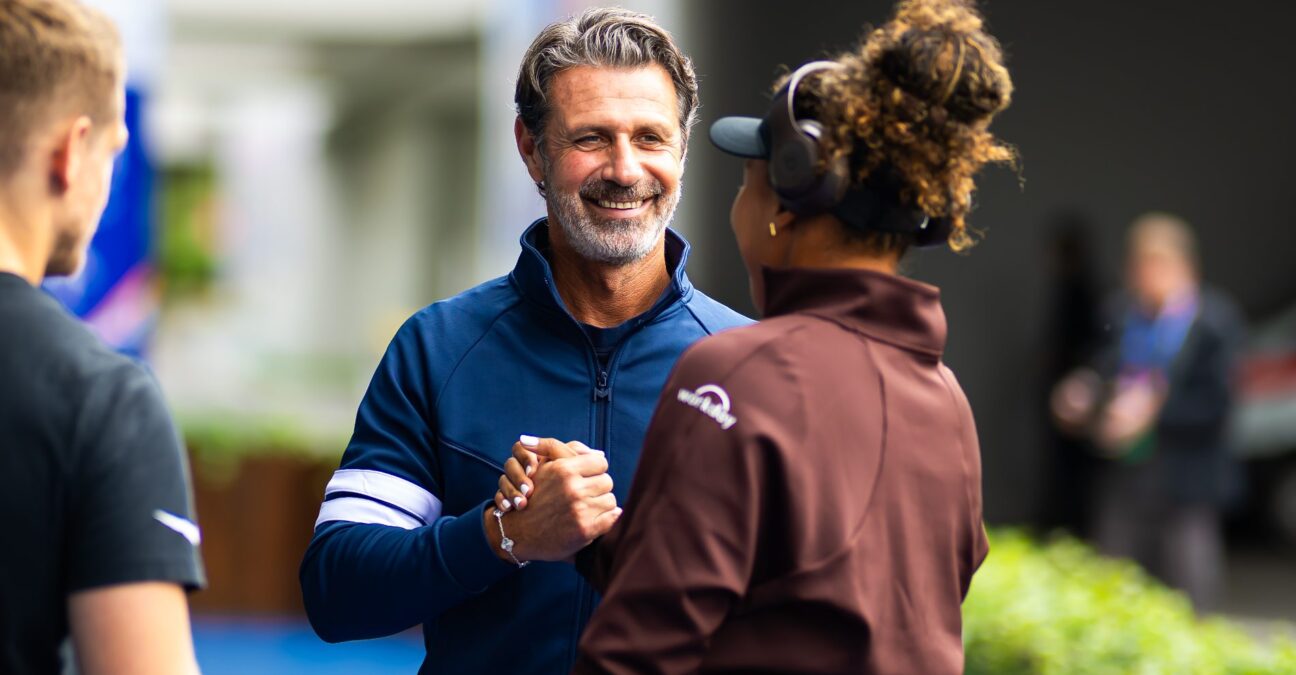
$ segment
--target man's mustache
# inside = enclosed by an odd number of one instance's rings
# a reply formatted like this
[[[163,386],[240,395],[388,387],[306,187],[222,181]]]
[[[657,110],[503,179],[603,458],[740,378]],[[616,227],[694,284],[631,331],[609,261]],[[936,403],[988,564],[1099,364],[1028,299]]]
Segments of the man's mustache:
[[[623,186],[613,182],[599,179],[595,179],[582,184],[579,194],[583,199],[594,201],[631,202],[655,198],[665,192],[664,186],[655,179],[645,180],[631,186]]]

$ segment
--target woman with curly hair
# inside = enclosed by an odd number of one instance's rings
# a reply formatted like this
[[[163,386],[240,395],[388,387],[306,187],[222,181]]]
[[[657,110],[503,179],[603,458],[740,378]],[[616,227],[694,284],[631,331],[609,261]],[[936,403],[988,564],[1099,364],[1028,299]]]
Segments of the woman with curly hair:
[[[937,288],[898,276],[897,263],[909,247],[942,244],[961,252],[974,243],[967,221],[976,174],[985,164],[1011,162],[1014,153],[986,131],[991,119],[1008,105],[1013,87],[998,45],[969,1],[908,0],[855,51],[798,68],[781,82],[765,118],[725,118],[711,127],[711,140],[723,151],[746,158],[743,184],[732,206],[731,221],[763,322],[705,338],[681,357],[660,399],[623,516],[609,534],[577,555],[577,565],[605,595],[581,642],[577,672],[959,673],[963,670],[961,603],[988,547],[982,522],[979,449],[970,407],[954,376],[941,360],[947,330]],[[532,479],[534,462],[586,449],[528,438],[507,465],[498,498],[518,505],[548,486]]]

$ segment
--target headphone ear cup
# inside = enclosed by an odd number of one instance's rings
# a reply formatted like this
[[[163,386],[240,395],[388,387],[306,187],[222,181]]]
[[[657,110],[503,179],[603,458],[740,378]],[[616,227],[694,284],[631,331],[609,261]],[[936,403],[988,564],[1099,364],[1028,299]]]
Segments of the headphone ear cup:
[[[799,215],[808,215],[829,211],[841,201],[849,184],[848,165],[844,158],[835,159],[826,167],[820,168],[821,141],[825,136],[824,127],[816,120],[797,120],[792,104],[798,84],[804,75],[814,71],[842,67],[834,62],[816,61],[802,66],[792,73],[787,83],[777,94],[767,117],[772,145],[769,161],[769,180],[783,206]]]
[[[815,165],[817,161],[817,148],[812,140],[798,134],[788,141],[777,145],[770,163],[770,176],[772,185],[780,196],[789,200],[796,200],[813,189],[815,181]]]
[[[801,179],[795,185],[801,189],[795,191],[784,189],[778,191],[786,207],[799,215],[810,215],[829,211],[839,203],[845,194],[850,181],[848,163],[845,157],[838,157],[828,161],[824,171],[819,171],[820,141],[825,135],[824,127],[816,120],[801,120],[796,123],[799,132],[796,144],[787,144],[787,148],[798,148],[794,154],[798,156],[797,162],[801,163],[795,170],[802,172],[796,176]],[[793,165],[789,160],[788,167]]]

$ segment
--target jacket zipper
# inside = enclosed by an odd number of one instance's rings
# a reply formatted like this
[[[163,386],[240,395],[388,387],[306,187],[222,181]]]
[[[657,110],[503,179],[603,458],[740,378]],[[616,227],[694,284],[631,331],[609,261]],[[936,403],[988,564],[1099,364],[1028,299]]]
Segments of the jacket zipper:
[[[595,417],[594,448],[609,453],[608,447],[610,436],[610,404],[612,396],[609,372],[615,363],[621,347],[620,345],[609,355],[607,368],[601,364],[592,342],[590,342],[590,354],[596,376],[592,395]],[[569,667],[573,667],[577,656],[577,650],[582,626],[586,625],[593,614],[595,590],[582,578],[579,583],[581,589],[578,597],[577,614],[577,621],[573,628]],[[621,343],[630,337],[626,336]]]

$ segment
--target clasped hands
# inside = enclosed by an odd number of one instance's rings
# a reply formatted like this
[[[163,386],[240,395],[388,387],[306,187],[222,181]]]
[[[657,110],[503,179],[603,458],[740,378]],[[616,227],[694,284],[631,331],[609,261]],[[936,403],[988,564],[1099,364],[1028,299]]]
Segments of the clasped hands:
[[[513,456],[506,462],[493,505],[504,513],[502,520],[506,535],[514,541],[513,554],[521,561],[555,561],[568,559],[610,529],[623,512],[616,501],[605,455],[578,442],[563,443],[555,439],[522,436],[512,449]],[[494,550],[503,560],[512,561],[500,547],[502,537],[491,508],[484,513],[486,532]]]

